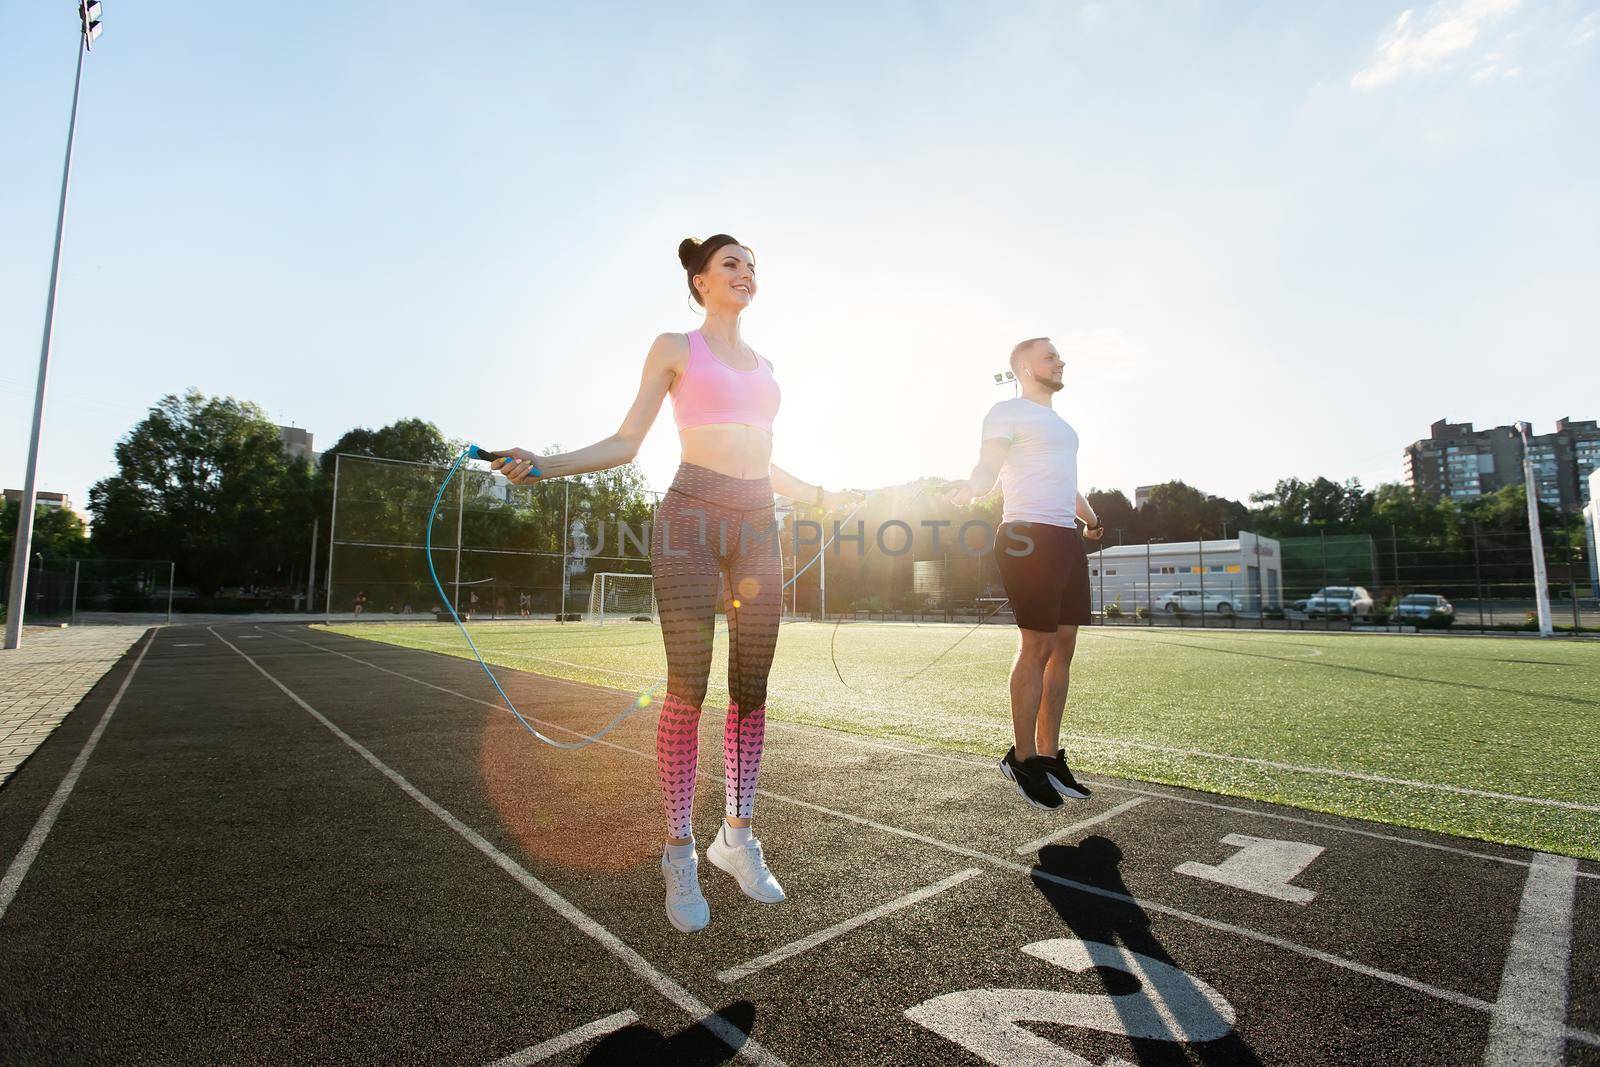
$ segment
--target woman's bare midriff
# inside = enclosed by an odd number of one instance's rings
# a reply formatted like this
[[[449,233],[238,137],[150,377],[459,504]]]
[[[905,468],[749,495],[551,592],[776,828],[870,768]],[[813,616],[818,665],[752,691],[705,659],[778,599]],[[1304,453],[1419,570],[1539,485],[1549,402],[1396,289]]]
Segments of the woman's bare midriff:
[[[683,462],[694,464],[736,478],[749,479],[769,476],[773,436],[765,430],[745,424],[725,423],[691,427],[679,431]]]

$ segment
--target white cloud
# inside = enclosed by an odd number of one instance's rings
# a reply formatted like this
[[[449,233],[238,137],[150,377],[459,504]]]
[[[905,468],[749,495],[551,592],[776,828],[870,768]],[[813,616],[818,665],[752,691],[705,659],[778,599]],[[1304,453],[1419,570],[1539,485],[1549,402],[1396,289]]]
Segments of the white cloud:
[[[1436,72],[1450,67],[1472,49],[1485,29],[1520,6],[1521,0],[1447,0],[1435,4],[1419,19],[1414,8],[1405,10],[1379,41],[1369,65],[1352,76],[1351,85],[1360,91],[1377,89],[1409,74]],[[1502,71],[1497,57],[1491,57],[1487,74],[1481,66],[1476,81]]]
[[[1579,46],[1587,43],[1600,35],[1600,8],[1588,13],[1576,26],[1569,42],[1574,46]]]

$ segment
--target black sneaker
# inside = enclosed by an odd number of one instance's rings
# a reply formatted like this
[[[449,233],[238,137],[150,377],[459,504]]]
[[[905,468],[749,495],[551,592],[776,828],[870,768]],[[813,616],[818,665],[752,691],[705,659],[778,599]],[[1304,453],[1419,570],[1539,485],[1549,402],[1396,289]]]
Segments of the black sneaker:
[[[1063,748],[1053,757],[1037,756],[1027,762],[1034,765],[1047,781],[1062,798],[1071,799],[1088,799],[1092,792],[1084,785],[1076,781],[1066,761]]]
[[[1035,760],[1022,761],[1016,760],[1014,745],[1000,761],[1000,772],[1012,783],[1028,804],[1038,809],[1053,810],[1062,806],[1062,799],[1050,782],[1046,780]]]

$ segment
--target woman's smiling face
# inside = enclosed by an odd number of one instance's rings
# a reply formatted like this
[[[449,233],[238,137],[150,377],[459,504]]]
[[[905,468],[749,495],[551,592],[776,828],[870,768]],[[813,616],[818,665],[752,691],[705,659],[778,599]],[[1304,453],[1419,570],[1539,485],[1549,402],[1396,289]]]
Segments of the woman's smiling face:
[[[703,304],[709,310],[716,307],[740,311],[751,304],[757,291],[754,258],[748,249],[736,244],[728,244],[717,250],[708,262],[704,271],[695,276],[695,285]]]

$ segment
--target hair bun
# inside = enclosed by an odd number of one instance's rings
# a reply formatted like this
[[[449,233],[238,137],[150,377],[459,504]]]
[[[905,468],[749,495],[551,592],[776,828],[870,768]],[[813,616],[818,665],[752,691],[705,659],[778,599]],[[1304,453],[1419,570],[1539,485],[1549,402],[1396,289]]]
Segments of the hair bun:
[[[678,256],[682,267],[686,270],[693,270],[702,244],[698,239],[690,237],[682,240],[678,247]]]

